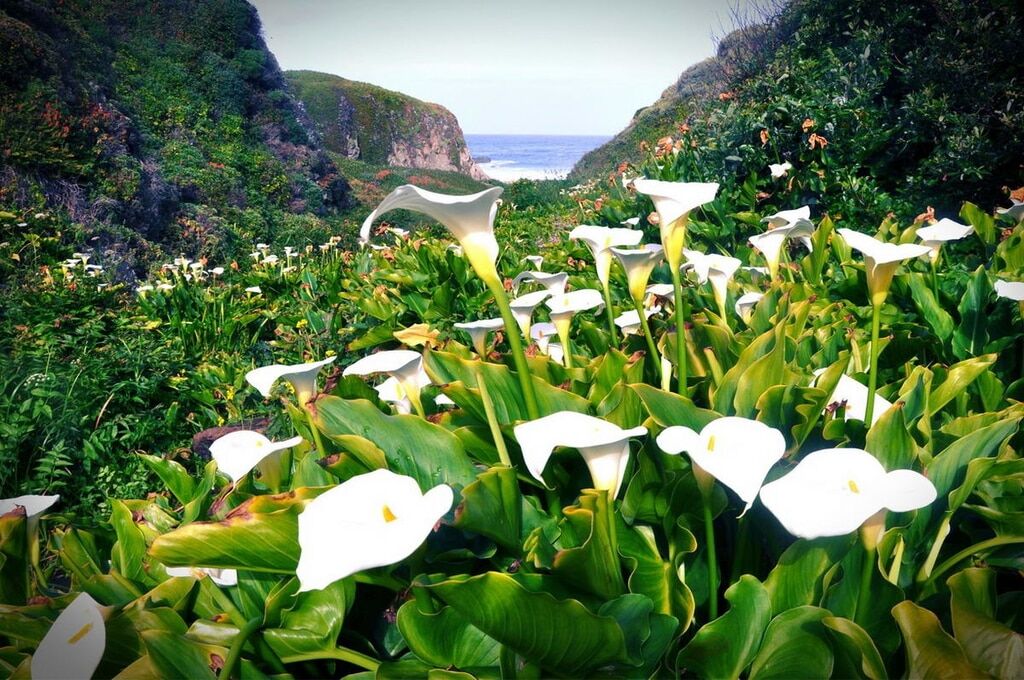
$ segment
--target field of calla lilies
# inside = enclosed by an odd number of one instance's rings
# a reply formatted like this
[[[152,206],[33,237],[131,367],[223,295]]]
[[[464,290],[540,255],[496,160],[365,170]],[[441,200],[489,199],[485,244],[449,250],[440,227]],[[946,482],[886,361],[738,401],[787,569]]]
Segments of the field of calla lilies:
[[[140,321],[189,343],[230,349],[255,342],[265,324],[293,315],[262,364],[223,379],[233,387],[215,393],[228,423],[254,414],[239,404],[257,398],[263,424],[231,429],[210,443],[208,462],[140,454],[163,488],[141,499],[108,501],[114,541],[54,516],[56,495],[2,500],[0,527],[0,668],[11,677],[476,677],[929,678],[1018,677],[1024,667],[1024,479],[1020,427],[1024,412],[1024,203],[988,212],[967,202],[956,221],[925,214],[908,226],[890,217],[871,227],[813,215],[806,206],[764,215],[742,209],[714,183],[682,182],[673,164],[650,163],[582,215],[599,224],[550,229],[542,239],[503,243],[494,229],[516,207],[501,203],[502,188],[456,197],[405,185],[388,195],[362,224],[359,249],[343,250],[340,238],[275,255],[262,243],[242,273],[180,259],[135,292]],[[427,236],[383,223],[396,210],[411,211],[446,228]],[[49,284],[89,281],[88,258],[71,258]],[[725,236],[717,229],[726,217],[747,231]],[[288,298],[290,305],[268,312],[267,300]]]

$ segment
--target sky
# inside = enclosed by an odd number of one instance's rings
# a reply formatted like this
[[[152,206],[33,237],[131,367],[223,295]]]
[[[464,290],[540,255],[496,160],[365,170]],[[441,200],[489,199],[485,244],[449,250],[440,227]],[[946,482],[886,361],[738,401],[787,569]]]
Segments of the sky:
[[[539,134],[614,135],[626,126],[636,110],[654,102],[685,68],[713,54],[716,40],[733,27],[732,7],[745,11],[751,0],[356,0],[251,0],[259,12],[266,42],[284,70],[306,69],[326,72],[396,90],[449,108],[468,134]]]

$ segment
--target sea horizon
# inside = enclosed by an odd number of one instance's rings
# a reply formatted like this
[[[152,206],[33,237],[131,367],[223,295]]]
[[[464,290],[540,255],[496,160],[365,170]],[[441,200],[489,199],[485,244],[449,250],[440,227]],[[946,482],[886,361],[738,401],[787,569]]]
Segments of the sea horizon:
[[[466,133],[465,138],[471,154],[480,169],[493,179],[506,182],[522,179],[544,180],[564,179],[575,164],[588,152],[600,146],[611,139],[613,135],[575,135],[553,134],[496,134]]]

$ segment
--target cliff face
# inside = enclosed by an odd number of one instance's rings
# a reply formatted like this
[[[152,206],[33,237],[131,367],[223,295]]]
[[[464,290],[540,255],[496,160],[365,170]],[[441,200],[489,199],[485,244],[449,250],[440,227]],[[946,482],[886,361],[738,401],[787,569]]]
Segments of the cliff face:
[[[349,187],[311,130],[304,126],[299,108],[287,92],[282,72],[262,41],[256,9],[241,0],[6,0],[0,4],[0,205],[17,209],[46,209],[64,212],[83,226],[96,247],[139,252],[154,244],[195,255],[208,254],[240,238],[267,237],[288,214],[306,213],[313,221],[351,203]]]
[[[334,75],[308,71],[288,71],[285,75],[292,90],[301,102],[321,137],[326,148],[345,157],[358,159],[374,164],[460,172],[480,181],[487,177],[473,162],[457,120],[452,113],[440,105],[423,102],[409,96],[368,84],[348,80]]]

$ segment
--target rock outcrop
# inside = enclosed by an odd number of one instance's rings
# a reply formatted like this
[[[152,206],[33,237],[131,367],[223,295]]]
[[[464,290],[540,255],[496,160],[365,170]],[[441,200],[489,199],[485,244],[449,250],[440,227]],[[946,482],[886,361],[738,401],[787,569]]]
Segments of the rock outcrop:
[[[450,111],[440,105],[424,102],[406,95],[369,84],[353,81],[334,75],[310,71],[287,71],[285,75],[292,91],[301,102],[327,148],[337,154],[374,164],[461,172],[478,180],[488,179],[472,159],[457,119]]]

